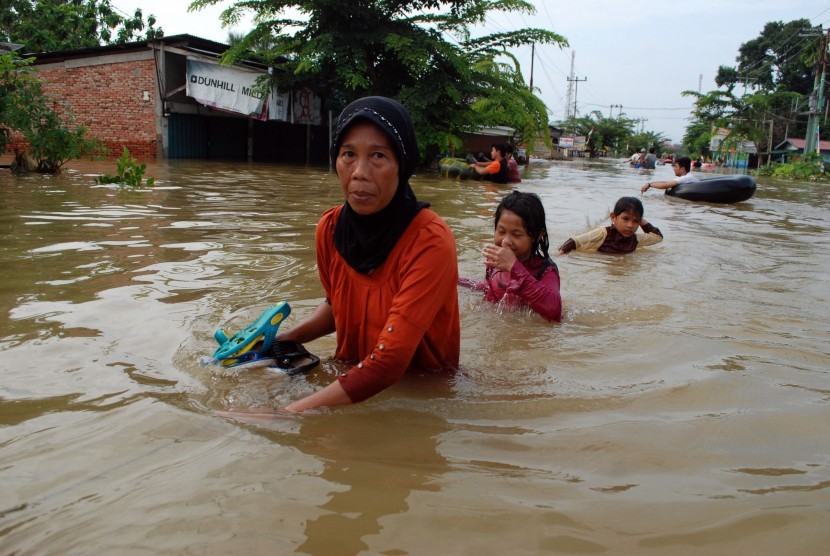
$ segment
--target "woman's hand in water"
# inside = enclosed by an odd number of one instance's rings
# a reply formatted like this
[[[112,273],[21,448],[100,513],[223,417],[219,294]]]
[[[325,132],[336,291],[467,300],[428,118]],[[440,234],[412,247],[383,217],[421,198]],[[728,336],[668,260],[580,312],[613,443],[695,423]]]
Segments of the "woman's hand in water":
[[[276,419],[284,419],[289,418],[296,419],[296,413],[287,410],[283,408],[274,409],[270,408],[244,408],[232,407],[226,410],[215,411],[214,414],[220,417],[227,419],[254,424],[272,421]]]
[[[483,253],[485,265],[500,270],[510,272],[517,259],[515,253],[509,248],[491,244],[484,246]]]

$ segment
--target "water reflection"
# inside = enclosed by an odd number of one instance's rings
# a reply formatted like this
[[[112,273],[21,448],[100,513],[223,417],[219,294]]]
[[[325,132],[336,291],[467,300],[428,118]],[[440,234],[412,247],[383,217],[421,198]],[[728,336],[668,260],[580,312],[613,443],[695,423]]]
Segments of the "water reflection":
[[[731,206],[691,203],[654,193],[643,196],[647,218],[665,232],[665,242],[636,254],[612,257],[578,254],[558,258],[564,304],[563,324],[553,326],[535,315],[485,303],[477,292],[461,291],[462,369],[452,376],[411,376],[363,405],[298,418],[252,425],[219,419],[213,413],[231,406],[278,407],[329,382],[339,369],[331,336],[307,345],[324,363],[306,377],[287,378],[264,370],[236,373],[199,366],[199,357],[213,352],[215,328],[239,329],[281,299],[292,303],[289,326],[313,310],[322,296],[312,242],[320,214],[341,201],[335,177],[322,168],[179,162],[149,165],[159,187],[135,191],[94,185],[92,175],[112,168],[92,163],[58,177],[0,175],[0,367],[4,376],[0,390],[0,545],[10,552],[307,553],[491,553],[585,552],[648,553],[790,553],[793,545],[818,554],[828,542],[823,511],[830,478],[825,425],[830,417],[830,328],[827,323],[830,259],[826,187],[807,184],[762,181],[753,200]],[[605,222],[616,199],[671,171],[663,167],[644,173],[609,160],[538,164],[526,170],[521,188],[541,195],[553,245]],[[481,246],[492,239],[492,213],[509,187],[449,180],[424,172],[413,179],[414,189],[447,221],[456,237],[460,275],[482,278]]]
[[[303,452],[320,459],[325,465],[320,477],[332,484],[334,490],[327,501],[318,507],[325,512],[305,524],[305,540],[297,549],[300,553],[349,555],[370,552],[407,552],[405,545],[397,544],[388,534],[384,536],[380,547],[374,547],[371,539],[381,534],[387,517],[405,514],[409,508],[408,500],[419,493],[439,491],[441,478],[449,469],[447,461],[437,450],[438,439],[451,428],[443,419],[422,412],[396,410],[392,411],[372,411],[349,419],[347,428],[340,426],[327,419],[306,419],[301,428],[301,434],[312,440],[304,444]],[[367,446],[371,446],[371,453],[367,452]]]

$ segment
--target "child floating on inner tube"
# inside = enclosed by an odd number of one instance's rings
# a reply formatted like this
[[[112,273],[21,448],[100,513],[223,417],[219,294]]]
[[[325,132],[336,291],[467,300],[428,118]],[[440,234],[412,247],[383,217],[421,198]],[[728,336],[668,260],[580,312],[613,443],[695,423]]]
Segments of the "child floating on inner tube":
[[[659,229],[647,222],[643,216],[644,210],[642,203],[635,197],[622,197],[617,202],[613,210],[610,214],[612,225],[598,228],[577,236],[571,237],[559,247],[558,256],[574,251],[597,252],[619,254],[634,252],[637,248],[662,242],[663,237]],[[641,228],[643,233],[636,233]]]

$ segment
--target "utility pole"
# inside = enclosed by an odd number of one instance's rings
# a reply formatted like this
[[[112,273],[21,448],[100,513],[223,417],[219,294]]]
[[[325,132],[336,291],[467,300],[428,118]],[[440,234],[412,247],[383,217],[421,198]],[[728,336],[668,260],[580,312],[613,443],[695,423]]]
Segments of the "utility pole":
[[[637,130],[637,128],[640,124],[640,120],[639,118],[636,118],[631,120],[631,121],[634,125],[634,132],[638,131]]]
[[[819,146],[819,115],[821,114],[824,102],[824,85],[827,61],[827,54],[828,40],[830,37],[830,29],[827,35],[821,35],[819,42],[819,50],[816,65],[816,76],[814,86],[814,90],[809,99],[809,106],[807,130],[805,140],[805,155],[816,151]]]
[[[568,83],[567,95],[565,105],[565,120],[570,119],[570,109],[573,96],[573,85],[569,78]],[[572,51],[570,72],[569,76],[572,78],[574,74],[574,61],[575,53],[576,52]]]
[[[534,71],[535,49],[535,43],[536,42],[532,43],[531,61],[530,78],[530,90],[532,93],[533,89],[533,79]]]
[[[587,81],[587,77],[581,79],[579,78],[572,78],[568,77],[567,80],[575,83],[574,88],[573,114],[574,120],[577,116],[577,106],[578,86],[579,81]]]
[[[747,85],[747,81],[758,81],[758,79],[757,78],[753,78],[746,76],[741,77],[739,75],[737,81],[743,82],[744,87],[744,91],[743,96],[746,96]]]

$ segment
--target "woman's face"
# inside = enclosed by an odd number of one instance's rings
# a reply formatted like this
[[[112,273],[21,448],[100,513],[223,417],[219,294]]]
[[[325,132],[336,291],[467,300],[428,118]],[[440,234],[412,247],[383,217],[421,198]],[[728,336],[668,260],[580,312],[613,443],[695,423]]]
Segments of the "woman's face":
[[[336,169],[346,201],[355,212],[361,215],[370,215],[378,212],[388,205],[396,192],[399,180],[398,175],[399,166],[394,149],[388,137],[372,123],[359,120],[348,129],[339,150],[336,162]]]

